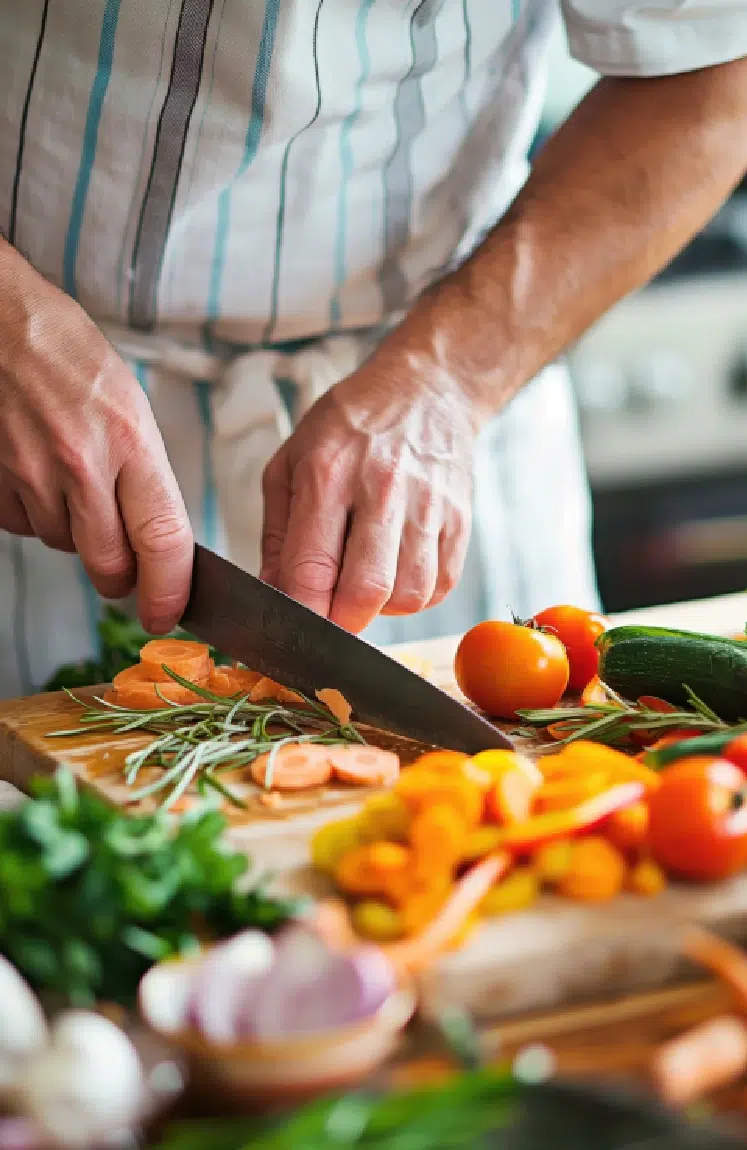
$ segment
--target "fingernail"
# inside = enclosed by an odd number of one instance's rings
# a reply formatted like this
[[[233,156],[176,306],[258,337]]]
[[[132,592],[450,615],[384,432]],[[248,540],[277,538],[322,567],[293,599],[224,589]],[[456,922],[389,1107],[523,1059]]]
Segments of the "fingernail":
[[[175,625],[174,620],[170,618],[160,618],[151,620],[144,624],[144,628],[150,633],[157,635],[164,635],[173,629]]]

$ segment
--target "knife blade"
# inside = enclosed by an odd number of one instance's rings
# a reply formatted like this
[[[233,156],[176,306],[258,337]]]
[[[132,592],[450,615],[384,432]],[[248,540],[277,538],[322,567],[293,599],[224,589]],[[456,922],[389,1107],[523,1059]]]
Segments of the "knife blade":
[[[511,747],[511,743],[496,727],[451,696],[362,639],[358,638],[267,584],[250,575],[203,546],[196,545],[190,598],[180,625],[221,652],[312,699],[316,690],[331,687],[340,690],[352,707],[358,721],[421,742],[473,754],[486,749]]]

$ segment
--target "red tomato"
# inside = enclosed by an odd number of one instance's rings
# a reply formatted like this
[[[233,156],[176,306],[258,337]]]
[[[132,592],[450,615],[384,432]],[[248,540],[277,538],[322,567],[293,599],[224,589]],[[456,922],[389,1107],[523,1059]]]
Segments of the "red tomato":
[[[535,616],[534,623],[556,635],[566,648],[570,669],[568,687],[571,691],[580,692],[597,674],[599,653],[595,645],[596,640],[609,626],[608,620],[602,615],[567,605],[561,605],[546,609]]]
[[[747,734],[742,734],[734,738],[725,748],[722,753],[724,758],[735,764],[747,774]]]
[[[674,764],[663,772],[661,786],[649,795],[649,817],[648,842],[652,855],[662,868],[673,875],[697,881],[714,881],[735,874],[747,865],[747,788],[743,772],[734,764],[722,759],[704,756],[696,756]]]
[[[569,670],[568,659],[562,643],[554,636],[529,626],[499,621],[489,621],[477,625],[465,634],[458,648],[455,661],[455,676],[462,691],[472,702],[492,716],[508,719],[515,718],[517,710],[552,708],[561,698],[567,685]]]

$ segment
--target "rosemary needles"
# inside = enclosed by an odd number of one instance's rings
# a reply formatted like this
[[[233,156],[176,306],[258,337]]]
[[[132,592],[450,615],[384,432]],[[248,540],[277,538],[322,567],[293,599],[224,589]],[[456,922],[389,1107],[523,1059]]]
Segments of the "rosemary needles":
[[[271,700],[252,702],[247,694],[229,699],[213,694],[168,670],[169,676],[199,697],[194,703],[179,705],[163,699],[164,707],[157,710],[136,710],[110,703],[97,697],[92,705],[67,692],[81,708],[78,728],[50,733],[50,737],[75,737],[95,731],[120,736],[142,732],[154,736],[145,746],[128,754],[123,765],[127,784],[133,788],[132,802],[158,794],[162,810],[171,808],[194,782],[202,793],[212,788],[233,805],[242,808],[247,804],[219,779],[219,773],[248,767],[260,754],[270,753],[266,787],[273,781],[270,766],[278,749],[288,742],[324,744],[366,743],[353,724],[341,724],[328,708],[316,700],[303,698],[303,705],[291,705]],[[136,786],[141,771],[147,767],[161,768],[158,777],[140,788]]]

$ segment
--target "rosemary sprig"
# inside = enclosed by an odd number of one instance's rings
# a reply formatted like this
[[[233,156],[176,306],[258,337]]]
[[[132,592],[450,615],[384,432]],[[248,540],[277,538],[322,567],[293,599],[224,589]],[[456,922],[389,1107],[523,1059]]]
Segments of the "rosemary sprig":
[[[725,722],[693,692],[685,686],[691,709],[662,712],[640,702],[633,703],[624,699],[603,685],[611,701],[604,703],[592,703],[564,708],[518,711],[524,723],[533,728],[544,728],[557,725],[566,733],[564,738],[556,739],[552,745],[538,750],[540,754],[549,753],[574,741],[583,739],[611,745],[629,745],[631,732],[642,731],[664,734],[669,730],[690,728],[705,732],[726,730],[737,725]]]
[[[215,790],[236,807],[245,808],[246,804],[216,777],[216,772],[246,768],[261,754],[269,753],[265,787],[271,788],[277,752],[287,743],[302,742],[331,745],[366,741],[352,723],[342,724],[323,703],[300,696],[304,703],[296,706],[274,701],[252,702],[247,695],[224,698],[196,685],[165,666],[171,679],[193,692],[200,700],[189,704],[174,704],[163,696],[164,708],[144,711],[127,708],[96,698],[90,704],[68,691],[69,696],[81,707],[78,728],[49,733],[48,738],[69,738],[87,734],[92,729],[118,736],[149,732],[153,737],[147,745],[128,754],[123,765],[126,783],[134,788],[142,768],[155,766],[162,770],[155,780],[132,792],[132,802],[159,794],[161,809],[168,809],[196,782]]]

